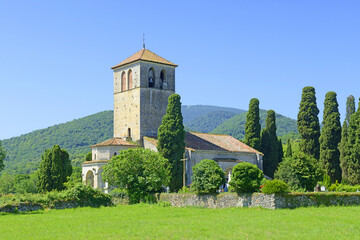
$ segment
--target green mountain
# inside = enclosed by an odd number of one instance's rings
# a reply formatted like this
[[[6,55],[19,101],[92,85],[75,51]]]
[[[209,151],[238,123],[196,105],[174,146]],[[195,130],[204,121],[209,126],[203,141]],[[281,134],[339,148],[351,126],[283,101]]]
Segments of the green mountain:
[[[31,173],[37,169],[41,160],[41,156],[46,148],[50,148],[56,144],[67,150],[74,165],[79,167],[85,154],[91,150],[90,146],[110,138],[113,136],[113,111],[105,111],[65,123],[56,125],[48,128],[34,131],[23,135],[2,141],[3,147],[7,154],[5,161],[5,170],[1,173]],[[182,110],[185,128],[189,131],[209,132],[214,133],[231,135],[238,139],[242,139],[244,135],[244,131],[246,112],[240,109],[201,105],[183,106]],[[277,114],[278,136],[296,138],[298,135],[296,129],[296,121]],[[261,109],[261,121],[263,126],[266,118],[266,112]]]
[[[75,165],[79,165],[79,158],[91,150],[90,146],[105,140],[111,138],[113,134],[113,111],[105,111],[65,123],[46,128],[46,129],[37,130],[30,133],[2,141],[3,147],[7,154],[5,161],[5,168],[4,172],[13,173],[30,173],[37,169],[41,160],[41,155],[43,154],[45,149],[50,148],[54,145],[57,144],[68,151],[72,160]]]
[[[246,117],[247,111],[242,113],[238,114],[218,125],[215,129],[211,131],[211,133],[220,134],[230,135],[238,139],[243,139],[245,135],[245,127]],[[287,140],[287,138],[298,138],[297,124],[296,120],[283,116],[279,114],[276,114],[277,136],[282,138],[283,141]],[[260,110],[260,123],[262,128],[266,127],[265,126],[266,114],[266,110]]]

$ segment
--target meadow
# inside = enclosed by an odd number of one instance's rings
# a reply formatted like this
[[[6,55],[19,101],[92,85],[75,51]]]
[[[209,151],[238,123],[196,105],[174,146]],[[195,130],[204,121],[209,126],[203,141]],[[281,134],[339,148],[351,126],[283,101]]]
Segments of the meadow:
[[[163,207],[158,205],[142,204],[135,205],[121,205],[109,207],[92,208],[88,207],[62,210],[49,210],[20,214],[0,214],[0,239],[360,239],[360,207],[311,207],[307,208],[270,210],[258,208],[237,208],[215,209],[197,208],[193,207],[185,208]]]

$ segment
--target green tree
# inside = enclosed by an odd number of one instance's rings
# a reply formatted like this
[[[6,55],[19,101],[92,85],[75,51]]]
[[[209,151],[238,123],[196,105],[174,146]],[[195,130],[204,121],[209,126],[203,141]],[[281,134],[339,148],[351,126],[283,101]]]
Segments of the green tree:
[[[248,193],[255,192],[259,191],[261,184],[262,179],[264,178],[264,174],[263,173],[257,166],[247,162],[241,162],[233,167],[231,178],[230,185],[236,192],[241,193]]]
[[[278,169],[275,173],[275,178],[280,180],[286,183],[292,190],[296,191],[303,190],[312,191],[318,181],[320,181],[323,175],[323,174],[316,159],[312,157],[301,152],[294,152],[292,157],[285,158],[279,165]]]
[[[69,159],[69,155],[65,149],[61,149],[59,145],[54,145],[52,149],[46,149],[42,156],[42,160],[40,164],[39,179],[37,185],[39,192],[45,192],[53,190],[57,190],[60,191],[64,189],[64,184],[67,180],[67,177],[71,175],[72,169],[71,163]]]
[[[348,139],[348,125],[346,121],[347,120],[344,120],[342,128],[341,136],[341,140],[339,144],[339,151],[340,155],[339,156],[340,164],[342,172],[342,180],[348,180],[348,161],[347,163],[348,157],[348,153],[346,153],[346,147]]]
[[[347,142],[345,146],[345,160],[347,164],[347,179],[351,185],[360,184],[360,100],[359,105],[357,112],[351,115],[348,128],[348,138]]]
[[[225,175],[222,169],[221,168],[214,160],[204,159],[197,164],[192,168],[193,170],[192,183],[191,188],[196,191],[198,192],[202,192],[215,193],[219,188],[219,186],[225,183]]]
[[[300,136],[301,140],[300,145],[300,151],[301,151],[315,158],[315,159],[319,159],[320,149],[319,139],[320,135],[320,128],[318,116],[319,112],[316,103],[315,89],[312,87],[304,87],[303,90],[297,121],[298,129]]]
[[[255,149],[259,151],[261,150],[261,144],[260,133],[261,129],[259,113],[259,100],[255,98],[254,98],[250,100],[249,106],[249,110],[247,113],[246,117],[245,132],[245,136],[244,143]]]
[[[73,167],[72,169],[72,173],[71,175],[67,177],[67,182],[64,183],[64,186],[68,189],[70,189],[74,187],[78,184],[82,183],[82,169],[79,167]]]
[[[320,144],[320,164],[326,175],[330,176],[332,184],[337,181],[341,181],[340,155],[338,148],[338,146],[341,140],[341,131],[340,114],[338,110],[338,103],[336,98],[337,94],[331,91],[326,94],[325,99],[324,105],[323,122],[323,126],[321,130],[321,135],[319,140]]]
[[[286,148],[285,157],[292,157],[292,150],[291,141],[289,138],[287,141]]]
[[[15,180],[14,191],[17,193],[23,194],[26,193],[36,193],[37,191],[36,184],[31,177],[31,175],[25,174],[18,174],[15,176]]]
[[[0,178],[0,193],[6,194],[13,193],[14,193],[15,189],[14,190],[15,181],[15,177],[6,173],[4,173]]]
[[[183,155],[185,151],[185,133],[183,123],[183,119],[181,109],[180,95],[176,94],[172,94],[168,99],[168,104],[166,112],[162,119],[162,123],[158,130],[158,142],[157,146],[158,152],[162,154],[162,156],[169,160],[172,167],[171,170],[171,178],[169,187],[171,191],[176,192],[182,187],[183,168],[180,159],[182,159]]]
[[[0,140],[0,172],[4,169],[5,165],[4,164],[4,160],[6,156],[6,154],[2,147],[1,142]]]
[[[170,168],[168,160],[157,153],[147,149],[137,148],[135,149],[131,149],[120,151],[118,155],[113,157],[107,166],[104,166],[103,177],[109,184],[126,190],[128,194],[130,203],[137,203],[144,199],[152,193],[160,192],[163,187],[169,185],[170,175]]]
[[[264,174],[272,178],[273,178],[275,170],[276,170],[279,162],[281,162],[282,156],[282,145],[281,140],[278,139],[276,135],[276,125],[275,112],[272,110],[267,111],[266,126],[261,133],[261,150],[264,155],[263,160],[263,164]]]
[[[355,99],[353,95],[351,95],[347,97],[346,108],[346,122],[348,126],[350,119],[351,115],[355,112]]]
[[[89,153],[86,153],[85,157],[85,161],[92,161],[92,152],[87,152]]]

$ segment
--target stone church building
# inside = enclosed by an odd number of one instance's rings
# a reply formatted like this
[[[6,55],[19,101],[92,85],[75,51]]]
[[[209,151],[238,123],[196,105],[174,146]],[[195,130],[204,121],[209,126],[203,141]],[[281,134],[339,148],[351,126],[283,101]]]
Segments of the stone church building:
[[[108,186],[103,180],[101,175],[103,166],[107,164],[110,159],[122,150],[141,146],[156,151],[157,139],[157,131],[166,112],[168,97],[175,92],[175,69],[178,65],[171,62],[144,48],[112,68],[113,72],[114,94],[114,137],[101,143],[91,146],[92,152],[92,161],[87,161],[82,164],[82,174],[84,182],[96,188],[102,189],[107,192]],[[185,149],[187,185],[191,184],[192,167],[204,159],[212,159],[216,161],[222,169],[226,172],[226,176],[230,176],[231,172],[233,166],[242,161],[249,162],[256,165],[262,170],[263,166],[262,158],[263,154],[230,136],[226,135],[211,134],[188,132],[185,136],[186,149]]]

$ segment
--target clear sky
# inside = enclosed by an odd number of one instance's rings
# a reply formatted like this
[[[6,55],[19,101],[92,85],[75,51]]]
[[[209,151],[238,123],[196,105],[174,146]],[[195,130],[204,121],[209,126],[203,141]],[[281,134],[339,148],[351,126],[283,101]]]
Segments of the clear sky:
[[[322,113],[324,97],[327,91],[336,91],[341,114],[345,114],[346,97],[352,93],[357,100],[360,96],[360,2],[355,0],[334,1],[326,0],[270,1],[266,0],[252,1],[73,1],[36,1],[0,0],[0,139],[8,138],[113,108],[113,83],[111,67],[128,57],[142,48],[142,34],[145,33],[146,48],[179,65],[176,71],[176,90],[182,97],[182,103],[188,105],[203,104],[247,109],[251,98],[258,98],[262,109],[272,109],[281,114],[296,119],[303,86],[315,86],[318,106]]]

